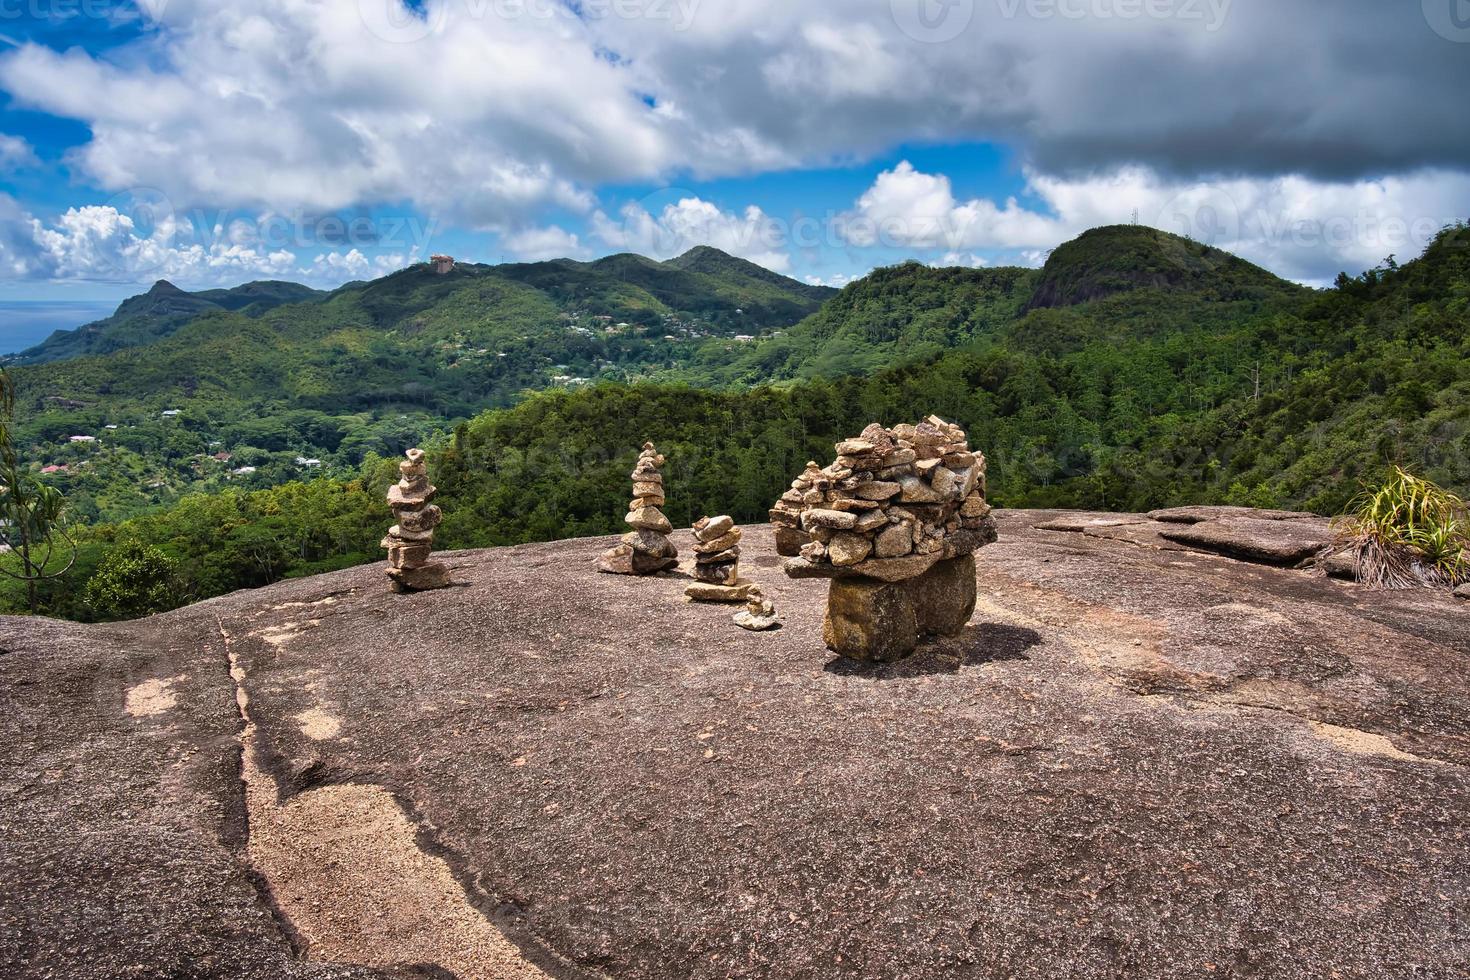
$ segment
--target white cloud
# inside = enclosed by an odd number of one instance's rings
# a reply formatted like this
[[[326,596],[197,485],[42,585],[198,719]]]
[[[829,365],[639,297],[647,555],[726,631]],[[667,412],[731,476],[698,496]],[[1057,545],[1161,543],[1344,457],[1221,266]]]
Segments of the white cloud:
[[[686,197],[665,206],[655,215],[638,203],[626,205],[615,219],[601,211],[595,212],[589,223],[592,233],[609,247],[662,259],[673,257],[700,245],[708,245],[784,274],[791,268],[791,257],[785,249],[786,234],[784,228],[757,206],[748,206],[741,214],[727,211],[696,197]]]
[[[417,258],[417,251],[366,256],[359,249],[326,252],[304,257],[286,248],[271,247],[254,235],[241,233],[240,223],[215,229],[215,235],[205,242],[193,241],[190,229],[170,214],[160,214],[150,227],[111,206],[95,205],[70,209],[50,225],[26,213],[11,199],[0,194],[0,279],[145,283],[164,277],[182,286],[208,287],[264,278],[297,278],[319,285],[335,286],[349,280],[379,276],[403,267]]]
[[[503,240],[505,247],[522,261],[534,262],[560,258],[583,258],[591,253],[582,244],[578,235],[557,226],[525,228],[505,236]]]
[[[941,267],[960,267],[976,269],[985,267],[992,264],[989,259],[972,253],[952,251],[946,253],[938,260],[934,264]]]
[[[148,0],[160,28],[100,55],[27,44],[0,55],[0,86],[20,105],[84,121],[92,136],[70,156],[75,171],[108,191],[156,186],[178,204],[323,211],[396,200],[473,227],[504,231],[527,226],[545,206],[590,213],[589,187],[681,175],[718,176],[861,158],[909,141],[1000,141],[1014,145],[1043,172],[1073,179],[1134,164],[1168,175],[1300,173],[1319,181],[1470,167],[1470,133],[1456,99],[1425,96],[1467,89],[1470,60],[1419,16],[1378,0],[1342,0],[1326,18],[1313,0],[1240,3],[1167,0],[1149,4],[1071,3],[925,4],[959,20],[941,32],[909,17],[905,0],[744,0],[738,3],[650,0],[576,6],[547,0],[423,0],[423,18],[411,17],[398,0]],[[1012,239],[1028,237],[1027,216],[1001,203],[973,217]],[[1310,34],[1312,51],[1283,58],[1280,38]]]
[[[807,284],[817,286],[824,286],[841,289],[866,277],[869,273],[864,273],[856,275],[851,275],[840,273],[835,273],[825,277],[814,275],[804,275],[804,280]]]
[[[15,170],[38,165],[39,161],[29,143],[22,138],[0,133],[0,168]]]
[[[336,285],[349,281],[376,278],[406,267],[416,258],[399,253],[379,255],[369,258],[356,248],[346,252],[336,251],[319,254],[312,258],[310,265],[298,269],[299,274],[317,282]]]
[[[1182,181],[1135,166],[1081,179],[1068,179],[1027,171],[1026,192],[1038,202],[1029,208],[1013,197],[999,203],[987,198],[957,199],[947,176],[922,173],[906,162],[882,173],[837,225],[841,234],[853,246],[925,250],[946,249],[942,264],[966,264],[964,254],[979,250],[1020,250],[1024,262],[1039,263],[1047,251],[1092,227],[1137,221],[1233,252],[1283,276],[1310,282],[1329,281],[1339,271],[1359,272],[1394,252],[1402,258],[1417,256],[1440,228],[1462,216],[1470,205],[1470,174],[1431,172],[1372,180],[1328,182],[1297,176]]]

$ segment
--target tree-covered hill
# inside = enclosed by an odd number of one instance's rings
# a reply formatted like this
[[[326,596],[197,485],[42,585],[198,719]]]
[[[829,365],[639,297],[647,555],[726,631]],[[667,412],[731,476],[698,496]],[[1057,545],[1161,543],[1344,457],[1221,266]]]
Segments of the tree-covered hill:
[[[58,334],[44,362],[14,366],[22,418],[19,431],[37,465],[60,468],[53,477],[72,494],[83,519],[114,519],[176,499],[180,492],[236,485],[263,487],[318,472],[351,472],[369,451],[392,452],[485,409],[512,404],[529,391],[607,381],[633,381],[685,367],[705,345],[741,344],[799,321],[835,292],[790,280],[733,257],[706,249],[666,264],[627,255],[586,263],[566,261],[504,266],[461,264],[441,275],[426,264],[289,303],[283,284],[254,284],[229,291],[189,294],[165,283],[123,304],[116,316],[75,335]],[[107,348],[107,353],[62,358],[67,346]]]
[[[889,423],[935,413],[959,421],[990,460],[991,489],[997,504],[1136,510],[1175,504],[1225,502],[1337,512],[1365,481],[1397,462],[1462,493],[1470,489],[1470,230],[1446,229],[1420,259],[1341,278],[1334,289],[1313,292],[1254,275],[1255,290],[1143,282],[1084,303],[1023,311],[1036,273],[899,267],[850,287],[819,313],[754,351],[795,335],[812,339],[805,353],[827,358],[831,375],[805,377],[809,362],[794,354],[776,384],[722,384],[717,362],[700,385],[607,382],[534,394],[450,427],[431,443],[431,464],[444,495],[444,547],[487,545],[619,531],[632,457],[649,438],[668,455],[669,514],[679,524],[716,511],[756,521],[808,458],[830,458],[831,444],[877,419]],[[283,342],[269,315],[234,324],[245,331],[232,346],[197,322],[150,352],[178,344],[197,350],[196,389],[224,393],[231,384],[284,385],[297,405],[311,404],[310,370],[331,374],[349,363],[360,377],[350,417],[298,406],[274,415],[234,415],[209,421],[226,446],[270,446],[287,453],[306,438],[365,461],[354,477],[251,490],[251,480],[219,481],[177,505],[88,530],[80,570],[50,596],[56,611],[85,616],[76,589],[113,541],[137,536],[177,559],[192,596],[375,558],[386,515],[380,501],[396,469],[392,457],[423,433],[383,407],[408,405],[371,346],[374,329],[341,326],[344,315],[369,323],[361,305],[369,286],[334,297],[292,328],[302,338],[276,376],[249,373]],[[185,416],[154,445],[141,442],[150,426],[119,430],[135,461],[188,452],[205,437]],[[462,326],[490,297],[456,292],[464,306],[441,322],[426,313],[418,333],[435,338]],[[178,364],[150,369],[140,352],[122,352],[150,386],[177,383]],[[444,397],[456,369],[436,367],[418,377],[429,397]],[[98,389],[111,384],[116,364],[84,358]],[[498,308],[531,287],[496,282]],[[85,485],[74,476],[57,483],[85,505]],[[859,359],[834,360],[832,339],[841,337]],[[915,338],[927,329],[937,350],[918,352]],[[285,467],[263,482],[279,483],[293,475]],[[697,373],[698,360],[665,371]],[[78,449],[92,457],[121,449]],[[378,384],[387,402],[369,401]]]
[[[187,323],[208,313],[226,310],[256,317],[282,304],[311,302],[326,294],[296,283],[271,281],[250,283],[230,289],[218,289],[192,293],[180,289],[161,279],[147,293],[125,300],[112,316],[74,330],[58,331],[41,344],[2,360],[17,364],[38,364],[89,355],[103,355],[122,349],[147,345],[170,336]]]
[[[1185,238],[1144,226],[1119,225],[1094,228],[1052,251],[1026,307],[1032,309],[1071,306],[1142,288],[1191,294],[1218,301],[1252,300],[1265,302],[1292,292],[1297,287],[1234,255]]]

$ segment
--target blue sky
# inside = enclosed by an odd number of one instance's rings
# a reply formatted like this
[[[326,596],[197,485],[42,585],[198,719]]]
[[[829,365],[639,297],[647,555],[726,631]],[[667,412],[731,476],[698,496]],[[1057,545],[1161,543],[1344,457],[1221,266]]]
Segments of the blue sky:
[[[0,7],[0,300],[118,300],[163,277],[191,289],[279,277],[324,286],[382,274],[441,250],[472,261],[586,258],[628,249],[663,258],[708,243],[801,279],[839,284],[906,258],[945,265],[1039,264],[1050,249],[1092,225],[1135,220],[1217,244],[1308,284],[1416,253],[1439,226],[1470,215],[1470,136],[1456,92],[1470,91],[1470,20],[1455,17],[1457,0],[1341,0],[1330,18],[1308,0],[807,0],[581,0],[340,0],[6,0]]]

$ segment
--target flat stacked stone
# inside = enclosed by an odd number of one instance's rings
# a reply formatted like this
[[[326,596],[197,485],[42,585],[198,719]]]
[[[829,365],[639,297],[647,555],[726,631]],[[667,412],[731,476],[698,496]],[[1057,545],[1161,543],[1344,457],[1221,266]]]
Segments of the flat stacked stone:
[[[836,444],[837,460],[823,469],[810,465],[777,506],[784,515],[797,514],[796,528],[810,538],[784,566],[792,578],[827,578],[833,580],[824,632],[829,646],[843,655],[868,660],[895,660],[912,653],[921,634],[957,634],[972,615],[976,599],[973,552],[997,538],[987,499],[985,457],[970,450],[964,430],[933,415],[917,425],[869,426],[859,437]]]
[[[661,509],[666,503],[663,479],[660,471],[666,460],[651,443],[645,443],[632,475],[633,495],[625,520],[634,530],[623,537],[622,542],[599,559],[599,570],[610,574],[649,575],[678,567],[678,552],[669,537],[673,526]]]
[[[801,515],[805,509],[822,501],[818,486],[826,481],[821,467],[814,461],[809,461],[804,472],[791,483],[790,488],[769,512],[770,520],[774,528],[778,555],[795,558],[812,539],[801,527]]]
[[[744,602],[749,598],[753,585],[741,580],[739,574],[740,541],[743,534],[730,516],[705,517],[694,525],[693,532],[696,539],[694,581],[686,590],[686,595],[691,599],[702,602]]]
[[[399,464],[401,480],[388,491],[387,500],[397,522],[380,544],[388,551],[388,575],[396,592],[407,593],[445,588],[451,584],[449,566],[431,560],[434,531],[443,519],[440,507],[431,503],[438,490],[429,483],[424,452],[416,448],[407,451],[405,461]]]
[[[752,588],[746,609],[732,617],[735,624],[749,631],[766,631],[774,629],[780,624],[774,604],[763,596],[762,592],[757,588]]]

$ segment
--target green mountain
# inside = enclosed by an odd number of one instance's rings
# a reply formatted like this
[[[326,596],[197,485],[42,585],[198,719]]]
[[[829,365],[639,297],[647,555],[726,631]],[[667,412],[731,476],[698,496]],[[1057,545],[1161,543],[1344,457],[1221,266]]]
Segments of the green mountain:
[[[161,279],[147,293],[125,300],[111,317],[71,330],[58,331],[41,344],[4,360],[17,364],[37,364],[89,355],[100,355],[131,347],[145,346],[170,336],[186,323],[207,313],[225,310],[239,311],[248,316],[257,316],[286,303],[308,302],[326,294],[296,283],[271,281],[249,283],[232,289],[218,289],[192,293],[182,290]]]
[[[925,360],[955,348],[993,343],[1019,349],[1056,352],[1098,341],[1124,341],[1176,330],[1216,333],[1264,311],[1296,309],[1311,292],[1227,253],[1142,226],[1112,226],[1091,230],[1054,251],[1042,270],[934,268],[914,262],[879,270],[852,284],[814,314],[778,336],[734,352],[711,351],[681,379],[696,383],[744,384],[868,373],[901,363]]]
[[[1216,301],[1264,300],[1290,286],[1265,270],[1224,251],[1145,226],[1106,226],[1089,230],[1051,253],[1028,303],[1027,309],[1073,306],[1140,289],[1189,294]]]
[[[658,299],[647,260],[536,264],[507,275],[468,268],[440,278],[420,268],[343,290],[322,302],[282,307],[257,318],[210,312],[154,347],[18,370],[28,431],[59,440],[82,419],[134,415],[99,447],[68,448],[80,468],[56,479],[82,516],[134,518],[81,530],[85,550],[76,574],[47,594],[53,612],[85,616],[78,589],[111,543],[128,536],[155,543],[180,562],[184,595],[199,596],[377,558],[385,491],[404,446],[427,438],[445,509],[444,547],[499,544],[619,531],[635,447],[652,438],[668,456],[669,517],[683,525],[715,511],[755,522],[807,459],[830,457],[832,443],[866,426],[936,413],[960,422],[989,459],[992,496],[1001,505],[1137,510],[1184,503],[1221,502],[1333,512],[1392,463],[1404,463],[1446,487],[1470,491],[1470,228],[1447,228],[1420,259],[1341,278],[1332,290],[1307,290],[1173,236],[1132,228],[1099,229],[1082,249],[1059,248],[1043,270],[940,270],[901,265],[854,284],[803,320],[745,343],[707,322],[690,338],[654,307],[647,326],[585,328],[598,302]],[[587,358],[594,349],[605,362],[638,366],[565,390],[508,392],[506,385],[546,370],[536,357]],[[291,461],[305,450],[323,457],[328,478],[313,480]],[[615,277],[596,302],[580,289],[614,267],[645,283]],[[1032,301],[1045,282],[1070,284],[1047,306]],[[170,398],[191,399],[183,416],[155,417]],[[53,403],[61,390],[83,390],[90,404]],[[227,481],[219,474],[246,462],[259,472]],[[218,465],[204,454],[212,441],[233,458]],[[131,498],[158,476],[178,483]],[[503,405],[470,417],[475,397]],[[170,503],[182,488],[207,489]]]
[[[264,486],[300,477],[307,469],[341,473],[356,467],[368,452],[394,452],[488,408],[511,405],[531,390],[656,377],[694,362],[704,346],[738,344],[789,326],[819,308],[835,291],[801,284],[715,250],[701,250],[667,264],[631,255],[585,263],[564,261],[500,266],[461,264],[441,275],[426,264],[325,294],[306,291],[303,302],[278,302],[290,293],[269,283],[193,295],[164,284],[123,304],[117,316],[80,336],[60,335],[47,356],[59,357],[68,347],[109,346],[109,352],[14,366],[23,419],[21,432],[38,462],[69,468],[62,478],[78,495],[77,512],[91,519],[112,519],[175,499],[183,491],[246,483]],[[72,443],[77,435],[97,438],[98,443]]]

